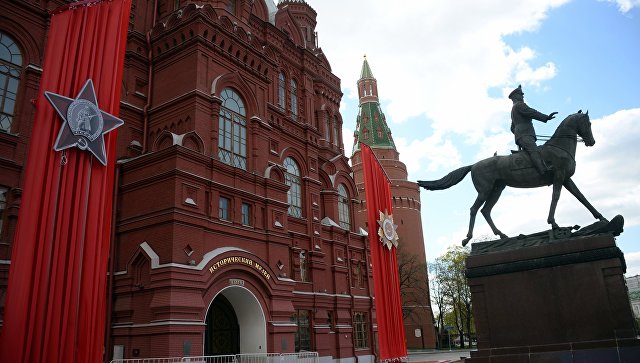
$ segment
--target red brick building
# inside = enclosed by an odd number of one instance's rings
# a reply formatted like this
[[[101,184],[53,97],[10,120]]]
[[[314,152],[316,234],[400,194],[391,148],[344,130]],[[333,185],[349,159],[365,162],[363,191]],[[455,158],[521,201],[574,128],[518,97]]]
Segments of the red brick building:
[[[117,198],[112,259],[108,351],[126,357],[170,356],[314,350],[326,358],[370,360],[374,354],[375,314],[366,239],[360,228],[365,226],[364,206],[358,202],[358,188],[362,179],[356,142],[351,170],[343,154],[340,80],[334,75],[315,38],[316,12],[303,1],[281,1],[277,7],[270,1],[134,1],[130,20],[120,116],[127,124],[119,129]],[[18,5],[0,2],[0,202],[0,302],[3,306],[34,111],[47,33],[48,11],[69,1],[32,0]],[[405,251],[424,262],[418,187],[408,180],[378,102],[376,82],[365,59],[359,87],[361,108],[358,123],[358,139],[371,145],[393,181],[394,216]],[[433,328],[427,294],[422,301],[411,297],[405,322],[408,347],[433,347]],[[419,294],[425,286],[412,286]],[[367,119],[377,126],[365,127]]]
[[[303,0],[283,0],[277,6],[270,0],[133,0],[128,36],[120,116],[126,124],[118,129],[117,191],[110,277],[107,355],[126,358],[317,350],[322,358],[344,361],[373,361],[375,352],[375,315],[367,239],[356,222],[354,204],[358,194],[351,169],[343,153],[340,82],[315,39],[316,12]],[[0,306],[4,302],[11,251],[20,203],[29,140],[42,68],[50,10],[71,1],[26,0],[19,2],[0,1],[0,242]]]
[[[351,158],[358,195],[364,199],[364,179],[359,142],[369,145],[380,162],[391,182],[392,202],[394,223],[398,225],[397,231],[399,238],[398,263],[401,276],[401,287],[405,332],[408,348],[435,348],[435,332],[431,307],[421,216],[420,190],[417,183],[408,181],[408,174],[405,164],[401,161],[379,101],[377,83],[366,57],[362,66],[360,78],[357,83],[359,98],[359,110],[356,127],[354,145]],[[356,224],[365,226],[367,218],[367,209],[363,199],[356,204]]]

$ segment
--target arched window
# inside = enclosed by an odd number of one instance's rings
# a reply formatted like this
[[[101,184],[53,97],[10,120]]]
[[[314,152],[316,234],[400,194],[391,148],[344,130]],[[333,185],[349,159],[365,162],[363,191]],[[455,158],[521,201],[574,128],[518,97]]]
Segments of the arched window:
[[[341,227],[347,230],[351,230],[350,215],[350,209],[349,196],[346,189],[343,184],[340,184],[337,189],[338,193],[338,205],[339,219],[339,223]]]
[[[0,131],[10,132],[14,114],[16,99],[20,78],[20,74],[22,63],[22,56],[18,47],[13,39],[3,32],[0,32]]]
[[[365,128],[363,131],[363,138],[364,140],[368,140],[369,136],[369,130]]]
[[[282,112],[283,110],[284,112],[286,105],[286,100],[285,96],[286,86],[285,77],[283,73],[279,73],[278,78],[278,105]]]
[[[301,185],[300,170],[296,162],[291,158],[289,157],[285,159],[283,164],[286,169],[285,176],[285,184],[290,186],[287,196],[288,196],[288,202],[289,206],[288,210],[288,214],[295,217],[302,218]]]
[[[219,117],[218,150],[218,156],[221,161],[227,164],[246,170],[247,149],[246,120],[246,113],[243,100],[234,90],[227,88],[221,92],[222,106],[220,110]]]
[[[330,123],[329,114],[328,112],[325,112],[325,139],[329,144],[330,140],[331,127]]]
[[[297,92],[297,84],[295,80],[291,79],[290,84],[290,100],[291,114],[294,121],[297,117],[298,113]]]

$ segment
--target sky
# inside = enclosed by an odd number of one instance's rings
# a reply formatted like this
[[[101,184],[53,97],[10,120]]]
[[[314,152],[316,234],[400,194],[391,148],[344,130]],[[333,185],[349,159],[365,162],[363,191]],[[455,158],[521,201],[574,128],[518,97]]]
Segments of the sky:
[[[595,208],[609,219],[619,214],[625,218],[625,231],[615,240],[625,255],[628,276],[640,275],[640,146],[640,42],[640,0],[526,0],[517,2],[498,0],[474,1],[441,1],[406,0],[399,6],[385,0],[349,1],[327,0],[306,0],[317,12],[318,43],[330,62],[333,73],[341,79],[343,135],[347,157],[351,154],[358,104],[356,84],[365,54],[377,81],[380,101],[402,161],[406,164],[410,180],[435,180],[458,168],[498,154],[505,155],[516,147],[509,129],[511,102],[506,95],[521,83],[528,105],[546,114],[557,111],[559,116],[545,124],[533,121],[538,134],[550,135],[565,117],[580,110],[589,111],[596,143],[592,148],[578,143],[574,181]],[[422,219],[427,260],[432,261],[444,253],[449,246],[460,244],[467,232],[469,209],[477,194],[469,176],[459,184],[443,191],[421,191]],[[546,221],[552,192],[551,186],[533,189],[506,188],[491,215],[500,230],[510,236],[548,230]],[[567,191],[562,190],[555,218],[560,226],[589,225],[597,220]],[[473,237],[485,238],[494,235],[479,212]]]

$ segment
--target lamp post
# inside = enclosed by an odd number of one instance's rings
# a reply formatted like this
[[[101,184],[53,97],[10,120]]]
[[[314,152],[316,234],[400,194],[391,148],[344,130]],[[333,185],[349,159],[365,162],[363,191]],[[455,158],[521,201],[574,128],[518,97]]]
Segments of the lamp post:
[[[451,343],[450,332],[453,327],[451,326],[445,326],[445,329],[448,335],[448,340],[449,350],[452,351]]]

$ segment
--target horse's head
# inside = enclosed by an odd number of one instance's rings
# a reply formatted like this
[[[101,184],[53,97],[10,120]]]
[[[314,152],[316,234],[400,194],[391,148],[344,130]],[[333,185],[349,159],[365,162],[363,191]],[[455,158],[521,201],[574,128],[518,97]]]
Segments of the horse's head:
[[[570,129],[575,130],[576,134],[584,140],[586,146],[592,146],[596,143],[591,130],[591,123],[589,118],[588,111],[583,114],[581,110],[576,113],[569,115],[561,124]]]
[[[591,127],[591,123],[589,118],[588,111],[585,114],[580,111],[574,116],[577,117],[576,124],[577,133],[584,141],[586,146],[592,146],[596,143],[592,133]]]

